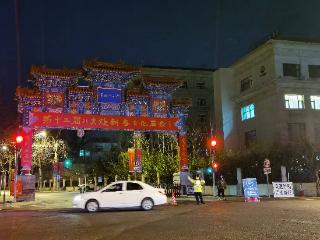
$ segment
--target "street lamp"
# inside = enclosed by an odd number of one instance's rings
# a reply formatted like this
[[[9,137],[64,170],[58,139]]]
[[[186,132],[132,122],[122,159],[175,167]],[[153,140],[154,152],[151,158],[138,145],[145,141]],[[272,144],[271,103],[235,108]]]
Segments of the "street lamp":
[[[23,136],[19,134],[15,137],[16,143],[14,147],[15,151],[15,168],[14,185],[14,202],[16,202],[17,192],[17,181],[18,165],[18,160],[21,147],[21,146],[23,142]]]
[[[2,152],[3,151],[7,151],[8,150],[8,146],[4,145],[1,147]]]
[[[15,142],[10,142],[12,143],[6,144],[7,143],[2,144],[0,150],[2,153],[1,166],[2,164],[2,170],[4,173],[4,183],[6,184],[7,181],[6,176],[6,172],[10,173],[9,174],[9,178],[8,181],[10,184],[12,175],[11,168],[13,159],[14,161],[15,151],[11,151],[15,149]],[[9,183],[9,191],[11,187]],[[7,171],[5,166],[5,165],[7,165]]]

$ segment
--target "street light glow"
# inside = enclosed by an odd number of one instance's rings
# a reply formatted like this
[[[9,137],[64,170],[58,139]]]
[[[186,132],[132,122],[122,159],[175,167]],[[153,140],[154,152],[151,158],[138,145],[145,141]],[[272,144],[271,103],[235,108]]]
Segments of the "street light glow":
[[[19,134],[16,138],[16,143],[20,144],[21,143],[23,142],[23,137],[20,135]]]
[[[47,132],[44,130],[42,131],[40,131],[40,132],[36,134],[36,136],[44,138],[47,136]]]
[[[7,151],[8,149],[9,148],[5,145],[4,145],[1,147],[2,151]]]

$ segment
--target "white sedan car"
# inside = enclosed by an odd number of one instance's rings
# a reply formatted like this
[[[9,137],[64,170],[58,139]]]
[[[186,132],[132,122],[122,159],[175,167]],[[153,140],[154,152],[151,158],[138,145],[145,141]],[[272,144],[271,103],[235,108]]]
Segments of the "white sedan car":
[[[156,205],[161,205],[167,203],[167,198],[163,189],[155,188],[149,185],[139,181],[118,181],[111,184],[95,192],[89,192],[81,194],[76,195],[73,200],[73,207],[76,208],[85,209],[90,212],[95,212],[100,209],[119,208],[141,207],[144,210],[150,210]]]

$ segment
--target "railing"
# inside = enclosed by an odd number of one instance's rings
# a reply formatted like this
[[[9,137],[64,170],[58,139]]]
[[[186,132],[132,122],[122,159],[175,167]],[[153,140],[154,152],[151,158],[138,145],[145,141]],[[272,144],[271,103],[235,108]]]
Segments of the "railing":
[[[173,192],[177,198],[178,197],[181,195],[181,187],[180,185],[168,184],[162,184],[158,185],[156,184],[152,184],[152,186],[159,188],[161,188],[165,190],[165,192],[166,196],[171,197],[172,195]]]

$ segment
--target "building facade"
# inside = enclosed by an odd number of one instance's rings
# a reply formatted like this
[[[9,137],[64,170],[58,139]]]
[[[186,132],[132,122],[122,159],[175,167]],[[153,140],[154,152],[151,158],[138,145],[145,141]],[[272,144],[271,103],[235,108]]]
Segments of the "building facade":
[[[271,39],[249,53],[226,69],[220,69],[214,73],[215,97],[215,119],[219,130],[224,139],[226,150],[243,150],[254,144],[269,146],[276,144],[285,144],[306,141],[312,144],[318,150],[320,146],[320,43],[304,42]]]
[[[147,75],[161,77],[172,77],[179,80],[183,80],[183,85],[174,92],[173,97],[178,98],[187,98],[192,99],[192,105],[189,110],[188,115],[189,113],[188,123],[201,127],[204,131],[208,131],[210,128],[214,127],[214,108],[213,85],[213,70],[201,69],[170,68],[164,67],[151,67],[145,66],[142,71],[143,75]]]

